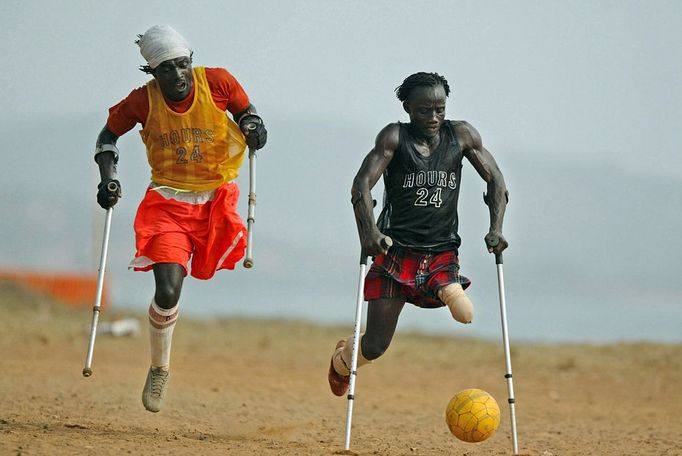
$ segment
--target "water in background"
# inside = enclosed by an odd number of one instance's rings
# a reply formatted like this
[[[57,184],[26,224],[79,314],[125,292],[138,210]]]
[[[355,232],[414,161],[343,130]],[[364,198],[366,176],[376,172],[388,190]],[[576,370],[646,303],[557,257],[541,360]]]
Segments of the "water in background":
[[[512,341],[537,342],[604,343],[642,341],[682,343],[682,332],[680,328],[680,310],[678,306],[658,303],[654,300],[641,301],[636,297],[620,299],[608,296],[589,296],[579,293],[563,297],[535,294],[519,283],[519,276],[511,263],[505,266],[506,295],[509,335]],[[298,320],[322,324],[346,326],[347,330],[330,334],[330,339],[341,337],[353,330],[355,314],[355,296],[357,284],[353,261],[346,266],[352,272],[339,278],[339,284],[330,284],[324,294],[311,295],[306,288],[303,274],[300,285],[275,283],[268,286],[254,278],[255,270],[220,271],[210,282],[186,279],[181,300],[181,313],[197,318],[246,317]],[[419,309],[411,305],[405,306],[398,325],[398,331],[416,331],[429,334],[443,334],[497,340],[501,338],[501,323],[495,266],[492,260],[484,276],[473,278],[474,284],[468,293],[475,305],[476,314],[473,324],[463,325],[454,321],[446,308],[434,309]],[[117,273],[113,296],[114,308],[145,311],[153,291],[153,278],[150,273]],[[363,318],[364,322],[367,303],[363,304]]]
[[[682,223],[682,213],[669,208],[682,206],[682,195],[677,181],[661,179],[612,168],[608,174],[589,165],[524,160],[519,153],[500,158],[511,196],[505,220],[505,233],[512,246],[503,254],[509,329],[511,340],[526,341],[593,343],[631,341],[682,342],[682,292],[673,245],[679,245],[676,227]],[[255,230],[255,268],[251,270],[219,271],[213,280],[204,283],[188,278],[181,300],[182,312],[197,316],[240,316],[294,319],[347,326],[352,331],[359,269],[356,229],[347,189],[356,170],[341,146],[327,155],[305,156],[307,169],[334,169],[335,180],[316,174],[308,178],[281,181],[275,170],[285,168],[288,157],[272,154],[259,160],[259,191]],[[460,195],[460,232],[463,242],[460,254],[462,273],[474,281],[469,293],[477,311],[473,324],[465,326],[453,321],[447,309],[423,310],[407,304],[399,322],[398,330],[416,330],[429,333],[463,335],[499,340],[501,331],[496,271],[493,256],[486,252],[482,239],[488,228],[488,215],[480,194],[486,188],[480,178],[466,165]],[[133,245],[131,215],[114,228],[130,230],[117,245],[121,253],[112,272],[116,282],[114,300],[119,305],[145,309],[151,297],[153,281],[151,275],[124,271]],[[246,173],[240,175],[242,192],[247,188]],[[381,182],[372,194],[381,199]],[[293,144],[284,150],[295,150]]]
[[[647,341],[682,342],[682,284],[678,273],[679,227],[682,223],[680,180],[580,162],[543,161],[508,148],[497,157],[511,193],[504,231],[512,246],[504,253],[510,337],[516,341],[581,342]],[[297,138],[283,133],[296,127],[279,118],[281,134],[260,156],[255,232],[255,269],[220,272],[208,283],[188,279],[181,298],[182,314],[200,317],[237,316],[295,319],[346,326],[349,333],[353,327],[358,267],[357,236],[348,190],[372,132],[361,135],[354,126],[337,125],[325,153],[310,149],[315,141],[300,143]],[[0,221],[0,267],[97,273],[104,213],[94,202],[98,177],[89,151],[100,124],[95,118],[83,131],[94,132],[73,147],[83,155],[64,168],[60,154],[44,154],[50,143],[26,142],[21,138],[31,137],[33,124],[3,130],[17,149],[25,150],[21,163],[28,169],[60,169],[55,180],[36,179],[10,167],[0,168],[0,213],[5,215]],[[460,198],[463,273],[474,281],[469,293],[476,308],[475,323],[465,326],[453,322],[447,310],[420,310],[407,305],[399,323],[399,330],[417,330],[432,333],[466,335],[500,340],[500,324],[494,258],[484,250],[483,237],[488,227],[488,214],[480,196],[486,186],[469,166],[464,167]],[[113,308],[145,311],[153,293],[153,279],[150,273],[134,273],[126,269],[134,251],[133,218],[150,176],[143,148],[135,135],[125,135],[118,144],[127,154],[118,164],[124,197],[114,211],[107,276],[111,281]],[[42,122],[48,137],[70,136],[74,122]],[[247,170],[239,177],[242,190],[239,213],[246,215]],[[310,120],[311,131],[326,131],[327,122]],[[381,187],[373,195],[381,199]]]

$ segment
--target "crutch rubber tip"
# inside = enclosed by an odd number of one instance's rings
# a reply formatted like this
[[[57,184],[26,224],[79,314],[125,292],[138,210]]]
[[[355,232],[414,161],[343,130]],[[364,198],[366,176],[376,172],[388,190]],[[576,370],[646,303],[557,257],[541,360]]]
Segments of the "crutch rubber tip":
[[[246,258],[243,262],[243,266],[246,268],[252,268],[254,264],[253,260],[247,259]]]
[[[82,375],[85,377],[90,377],[92,374],[92,369],[90,368],[84,368],[82,372]]]

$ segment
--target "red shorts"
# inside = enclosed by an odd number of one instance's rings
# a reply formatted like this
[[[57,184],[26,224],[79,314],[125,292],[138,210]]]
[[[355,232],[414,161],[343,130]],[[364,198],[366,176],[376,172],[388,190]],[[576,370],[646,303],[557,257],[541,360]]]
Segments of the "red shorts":
[[[167,187],[159,187],[152,184],[148,189],[138,209],[134,224],[136,236],[136,255],[129,267],[137,271],[149,271],[155,263],[180,263],[188,274],[188,263],[191,257],[191,276],[200,279],[210,279],[218,269],[234,269],[235,264],[244,256],[246,245],[246,230],[242,221],[236,210],[239,193],[239,189],[236,183],[227,183],[213,191],[197,192],[178,192]]]
[[[469,279],[459,274],[459,262],[455,251],[449,251],[438,253],[431,253],[396,247],[392,247],[387,253],[376,257],[366,277],[364,291],[364,298],[368,301],[385,298],[404,297],[405,301],[424,308],[437,308],[445,305],[437,296],[437,291],[442,287],[451,283],[460,283],[465,290],[472,283]]]

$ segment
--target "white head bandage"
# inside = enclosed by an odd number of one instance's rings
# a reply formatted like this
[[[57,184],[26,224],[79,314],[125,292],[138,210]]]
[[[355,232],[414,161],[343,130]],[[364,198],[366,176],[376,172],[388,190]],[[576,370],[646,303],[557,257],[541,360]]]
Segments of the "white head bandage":
[[[156,68],[160,64],[164,61],[174,59],[180,57],[190,57],[191,51],[189,44],[179,33],[169,26],[163,25],[157,25],[148,29],[143,35],[139,36],[139,40],[136,42],[140,48],[140,52],[152,69]]]

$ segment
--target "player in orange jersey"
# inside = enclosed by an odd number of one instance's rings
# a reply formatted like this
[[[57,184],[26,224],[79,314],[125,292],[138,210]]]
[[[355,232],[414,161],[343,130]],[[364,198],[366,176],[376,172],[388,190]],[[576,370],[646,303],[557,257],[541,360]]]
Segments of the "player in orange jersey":
[[[234,180],[244,159],[245,145],[258,150],[265,145],[267,138],[265,126],[239,82],[224,68],[192,67],[192,53],[188,42],[169,26],[153,26],[136,41],[147,64],[140,69],[154,77],[144,86],[133,90],[124,100],[110,108],[107,122],[97,139],[95,157],[101,177],[96,200],[104,210],[114,206],[121,196],[120,185],[116,178],[116,166],[118,159],[117,139],[140,123],[142,136],[151,170],[151,182],[135,217],[136,254],[129,267],[139,271],[154,271],[155,293],[148,310],[151,347],[151,365],[142,396],[144,407],[153,413],[160,410],[168,382],[172,333],[178,314],[178,305],[184,277],[189,273],[197,279],[210,279],[218,269],[232,269],[244,254],[246,243],[246,229],[236,210],[239,190]],[[232,114],[234,122],[226,116],[226,110]]]

